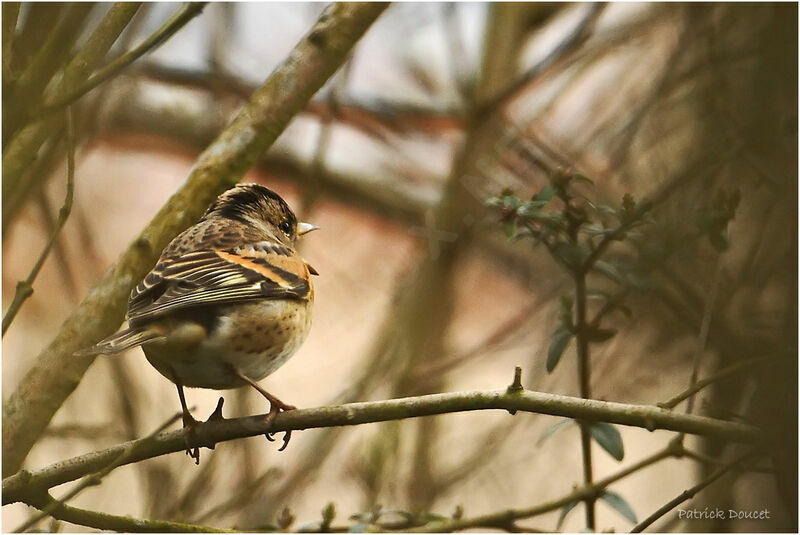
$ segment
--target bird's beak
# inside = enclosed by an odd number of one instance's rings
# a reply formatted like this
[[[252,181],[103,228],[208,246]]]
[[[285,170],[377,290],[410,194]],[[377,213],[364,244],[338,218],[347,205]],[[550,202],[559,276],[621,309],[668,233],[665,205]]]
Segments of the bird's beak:
[[[320,229],[318,227],[309,223],[304,222],[300,222],[297,227],[297,236],[301,236],[312,231]]]

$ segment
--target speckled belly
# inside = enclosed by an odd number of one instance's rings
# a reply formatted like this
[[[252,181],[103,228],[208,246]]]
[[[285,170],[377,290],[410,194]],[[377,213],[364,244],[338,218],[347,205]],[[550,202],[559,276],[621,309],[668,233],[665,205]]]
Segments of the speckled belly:
[[[257,381],[274,372],[294,354],[306,338],[311,325],[310,302],[266,300],[235,305],[222,310],[211,332],[198,344],[187,348],[185,343],[175,341],[176,337],[168,337],[166,341],[146,344],[144,350],[147,359],[160,373],[172,381],[190,387],[225,389],[240,387],[246,384],[233,373],[234,368],[246,376]]]

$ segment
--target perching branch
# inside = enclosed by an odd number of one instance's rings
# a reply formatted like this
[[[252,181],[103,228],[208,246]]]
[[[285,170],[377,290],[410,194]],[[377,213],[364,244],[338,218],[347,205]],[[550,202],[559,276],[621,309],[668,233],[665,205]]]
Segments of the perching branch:
[[[75,141],[74,122],[72,114],[72,108],[67,108],[66,114],[67,146],[67,178],[66,191],[64,203],[59,211],[58,218],[45,247],[25,280],[17,283],[15,295],[7,311],[2,320],[2,335],[3,337],[25,300],[33,294],[33,283],[56,242],[59,235],[71,212],[73,201],[75,161]]]
[[[157,30],[136,47],[122,55],[101,69],[77,88],[57,98],[40,109],[34,110],[30,113],[31,118],[40,118],[72,103],[102,83],[116,76],[137,59],[165,42],[192,19],[201,13],[207,2],[187,2],[177,11]]]
[[[173,195],[62,327],[53,341],[39,356],[35,364],[3,406],[3,473],[12,473],[18,470],[27,454],[62,403],[77,386],[94,357],[74,357],[74,352],[90,345],[114,331],[122,321],[128,296],[131,289],[153,265],[161,251],[172,238],[199,218],[208,204],[222,192],[234,185],[281,133],[292,118],[343,62],[349,51],[387,5],[378,3],[346,3],[332,5],[323,12],[318,21],[230,124],[202,154],[181,189]]]
[[[496,389],[492,390],[458,392],[295,410],[279,414],[270,428],[264,424],[264,415],[201,423],[196,429],[199,444],[210,445],[239,438],[261,435],[270,432],[353,425],[465,411],[495,409],[561,416],[587,421],[600,421],[644,428],[651,430],[662,429],[711,436],[736,442],[755,443],[760,434],[756,427],[698,416],[675,413],[654,407],[593,400],[525,390]],[[63,461],[34,472],[21,471],[3,480],[2,494],[3,504],[26,500],[26,495],[43,491],[102,469],[130,448],[134,451],[123,464],[133,463],[174,452],[183,452],[186,448],[184,432],[178,430],[159,434],[149,440],[147,447],[135,446],[144,439],[123,443],[116,446]]]

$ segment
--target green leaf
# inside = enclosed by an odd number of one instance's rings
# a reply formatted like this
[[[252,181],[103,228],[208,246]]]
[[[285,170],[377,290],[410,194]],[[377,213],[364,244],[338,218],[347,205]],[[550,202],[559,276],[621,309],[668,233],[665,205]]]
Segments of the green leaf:
[[[505,196],[502,202],[503,206],[515,211],[522,204],[521,200],[513,196]]]
[[[552,372],[560,360],[573,335],[573,333],[562,327],[555,332],[549,348],[546,363],[546,369],[548,373]]]
[[[513,221],[507,221],[503,223],[503,228],[505,235],[509,238],[511,238],[516,232],[516,223]]]
[[[586,298],[592,300],[596,300],[607,301],[611,297],[607,293],[600,290],[592,289],[588,289],[586,293]]]
[[[563,507],[560,513],[557,524],[556,531],[560,529],[566,517],[580,502],[576,501],[568,504]]]
[[[584,175],[577,173],[572,175],[572,180],[580,182],[584,182],[589,184],[594,186],[594,182],[590,179]]]
[[[556,189],[552,184],[548,184],[537,193],[530,199],[533,201],[544,201],[545,203],[551,199],[556,193]]]
[[[617,267],[605,261],[598,260],[594,263],[593,268],[597,271],[613,281],[621,284],[625,280],[622,274]]]
[[[541,445],[546,439],[553,435],[558,431],[565,428],[570,424],[575,423],[573,419],[563,419],[550,427],[543,433],[536,443],[537,447]]]
[[[599,235],[607,234],[613,232],[613,229],[605,229],[602,225],[596,224],[591,224],[587,225],[583,225],[581,228],[582,231],[592,236]]]
[[[498,208],[502,206],[503,202],[501,198],[496,197],[493,197],[489,198],[484,201],[484,205],[488,207]]]
[[[604,501],[628,520],[636,525],[638,521],[635,513],[631,507],[623,497],[616,493],[605,489],[599,498]]]
[[[608,340],[615,336],[618,331],[614,329],[610,329],[596,328],[589,331],[588,336],[589,340],[593,342],[603,342]]]
[[[603,213],[608,215],[617,216],[617,210],[610,206],[601,204],[597,204],[599,205],[596,205],[596,209],[599,213]]]
[[[604,422],[595,422],[590,425],[590,432],[595,441],[617,461],[621,461],[624,457],[624,447],[620,433],[614,425]]]
[[[530,202],[526,202],[520,206],[517,210],[516,215],[521,218],[529,220],[534,218],[541,213],[541,208],[547,203],[543,201],[532,201]]]

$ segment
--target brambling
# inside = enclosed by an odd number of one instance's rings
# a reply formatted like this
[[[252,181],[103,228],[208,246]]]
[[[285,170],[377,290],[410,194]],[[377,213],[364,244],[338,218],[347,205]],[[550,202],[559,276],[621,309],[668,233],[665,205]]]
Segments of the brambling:
[[[80,354],[115,354],[141,345],[148,361],[164,376],[177,386],[187,438],[187,452],[199,463],[199,447],[191,448],[189,437],[197,423],[188,410],[184,395],[184,386],[222,390],[251,385],[270,402],[269,421],[280,411],[294,409],[263,389],[257,382],[276,370],[293,355],[307,336],[311,323],[314,292],[310,276],[319,274],[297,254],[296,238],[318,228],[308,223],[298,222],[293,212],[280,196],[264,186],[249,183],[239,185],[223,193],[209,207],[200,221],[176,237],[164,250],[156,265],[130,294],[127,316],[128,326]],[[287,432],[281,449],[285,448],[291,435]]]

